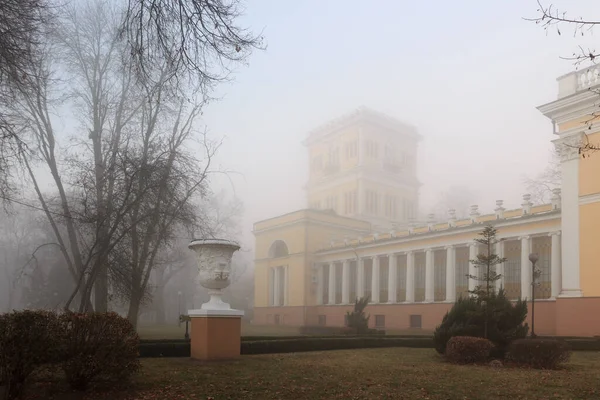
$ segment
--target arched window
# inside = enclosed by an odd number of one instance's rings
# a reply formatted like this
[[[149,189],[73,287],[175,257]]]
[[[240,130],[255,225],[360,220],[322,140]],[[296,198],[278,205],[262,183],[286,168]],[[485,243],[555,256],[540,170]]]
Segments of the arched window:
[[[276,240],[271,246],[269,250],[269,257],[272,258],[284,257],[288,255],[289,255],[288,247],[287,246],[285,242],[281,240]]]

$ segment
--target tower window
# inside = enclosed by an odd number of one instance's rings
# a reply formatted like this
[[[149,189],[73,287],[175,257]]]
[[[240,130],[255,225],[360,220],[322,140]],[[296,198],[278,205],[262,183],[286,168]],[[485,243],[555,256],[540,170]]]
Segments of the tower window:
[[[377,192],[368,190],[365,192],[366,198],[366,211],[371,214],[376,215],[377,215],[378,211],[378,196]]]
[[[377,158],[378,156],[378,146],[377,142],[370,140],[366,142],[366,150],[367,156],[373,158]]]

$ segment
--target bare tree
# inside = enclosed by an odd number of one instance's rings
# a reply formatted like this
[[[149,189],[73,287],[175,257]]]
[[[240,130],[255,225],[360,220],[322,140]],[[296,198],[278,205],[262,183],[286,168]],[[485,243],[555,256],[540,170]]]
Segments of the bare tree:
[[[456,211],[456,216],[460,219],[468,217],[469,207],[474,201],[474,194],[468,187],[461,185],[453,185],[438,195],[438,201],[434,208],[434,213],[438,219],[445,220],[448,215],[448,210],[453,209]]]
[[[68,269],[77,286],[66,303],[67,309],[79,293],[79,311],[89,310],[92,288],[96,286],[95,299],[95,311],[106,311],[108,295],[107,265],[110,252],[123,238],[127,232],[123,227],[124,218],[139,198],[144,196],[145,192],[133,189],[135,178],[132,173],[125,174],[120,167],[122,159],[134,151],[131,136],[137,122],[135,118],[144,103],[143,94],[132,85],[133,71],[122,66],[122,51],[117,41],[118,23],[116,11],[97,2],[63,12],[54,42],[44,49],[44,55],[31,64],[33,84],[21,88],[18,98],[12,105],[11,117],[15,124],[22,126],[30,145],[37,150],[22,159],[41,207],[52,228]],[[86,134],[73,137],[69,147],[64,141],[64,135],[56,131],[53,115],[59,114],[59,105],[64,110],[69,106],[78,112],[80,127]],[[57,199],[44,194],[39,182],[39,172],[42,166],[50,173]],[[69,81],[60,80],[65,71],[69,72]]]
[[[135,171],[135,182],[132,189],[140,192],[138,199],[128,212],[124,221],[124,227],[127,231],[123,241],[111,254],[117,260],[118,270],[124,273],[123,280],[128,286],[129,306],[128,316],[131,323],[136,324],[140,308],[153,270],[157,263],[160,252],[168,246],[180,226],[191,226],[197,223],[197,211],[193,203],[195,198],[201,196],[206,192],[208,175],[212,159],[219,146],[211,144],[205,136],[202,142],[204,152],[202,160],[184,148],[193,133],[194,122],[200,111],[200,105],[194,105],[186,112],[185,102],[180,101],[172,120],[169,134],[156,134],[162,130],[156,125],[157,133],[152,126],[152,120],[161,116],[163,126],[169,113],[160,113],[160,105],[156,102],[152,110],[147,110],[147,123],[143,124],[140,153],[128,161],[130,170]],[[162,107],[167,108],[167,104],[163,103]],[[140,219],[145,214],[148,218]]]
[[[128,0],[127,6],[118,8],[117,35],[111,41],[111,46],[120,45],[122,67],[135,69],[136,82],[151,86],[156,83],[157,73],[166,63],[172,71],[170,77],[178,88],[183,88],[193,82],[205,98],[217,82],[227,78],[233,66],[245,62],[254,49],[262,48],[262,38],[239,26],[239,21],[243,8],[238,0]],[[14,170],[18,169],[20,156],[28,150],[26,141],[21,140],[22,125],[5,114],[3,107],[13,103],[15,94],[30,90],[37,92],[46,89],[37,87],[47,76],[37,76],[30,65],[39,63],[39,57],[44,57],[46,43],[43,39],[52,31],[55,15],[64,15],[69,6],[55,0],[2,0],[0,4],[0,198],[11,201],[14,188],[13,178]],[[86,27],[80,27],[64,37],[65,41],[75,45],[91,33]],[[98,108],[94,128],[101,124],[107,109]],[[89,56],[91,49],[87,49],[79,55]],[[96,26],[103,16],[96,21],[91,21],[91,27]],[[106,273],[100,271],[100,280],[105,280]],[[98,130],[92,130],[92,134],[99,140]],[[102,303],[104,295],[99,292],[97,296]],[[102,2],[102,7],[109,8],[109,2]],[[96,67],[94,72],[101,73],[102,67]],[[85,77],[97,79],[97,75],[92,74]],[[100,88],[96,94],[103,93]]]
[[[174,226],[174,230],[169,241],[164,243],[161,249],[157,254],[152,271],[152,282],[147,283],[145,289],[149,293],[147,299],[152,301],[156,315],[156,322],[162,325],[165,321],[165,314],[164,299],[166,286],[180,273],[196,269],[196,262],[192,252],[187,247],[190,237],[239,237],[240,218],[243,210],[241,201],[235,197],[228,201],[223,191],[213,195],[209,194],[195,201],[193,217]],[[232,272],[231,278],[233,283],[237,282],[246,271],[246,264],[238,264]]]
[[[126,41],[129,51],[140,76],[144,81],[153,76],[153,66],[160,65],[165,61],[175,68],[174,78],[195,81],[200,85],[200,89],[206,94],[214,84],[226,78],[231,66],[246,61],[253,50],[262,47],[262,38],[237,25],[242,12],[242,6],[239,0],[128,0],[128,6],[121,27],[121,37]]]
[[[0,105],[8,104],[14,100],[16,87],[27,85],[30,71],[28,67],[35,56],[43,29],[51,20],[50,9],[46,0],[2,0],[0,4]],[[6,201],[15,189],[11,182],[12,175],[18,161],[19,147],[15,143],[21,143],[19,136],[19,127],[13,125],[0,107],[0,197]]]
[[[543,171],[534,177],[525,177],[524,182],[527,192],[531,194],[531,198],[534,203],[541,204],[549,203],[552,195],[552,190],[561,186],[561,181],[560,160],[559,155],[556,150],[554,150],[550,161]]]

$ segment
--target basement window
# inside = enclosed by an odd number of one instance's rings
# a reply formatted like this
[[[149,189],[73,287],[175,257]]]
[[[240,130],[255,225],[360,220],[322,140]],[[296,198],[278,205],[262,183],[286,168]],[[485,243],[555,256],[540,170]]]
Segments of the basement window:
[[[422,316],[420,315],[410,315],[410,328],[419,329],[423,328],[422,327]]]

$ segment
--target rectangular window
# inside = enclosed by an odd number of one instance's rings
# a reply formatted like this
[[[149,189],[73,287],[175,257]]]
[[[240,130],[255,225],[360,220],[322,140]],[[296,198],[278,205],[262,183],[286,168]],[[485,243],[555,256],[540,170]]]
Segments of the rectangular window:
[[[280,315],[278,314],[277,313],[274,317],[274,321],[275,325],[279,325],[280,323]]]
[[[321,326],[326,326],[326,315],[318,315],[318,325]]]
[[[349,322],[348,315],[345,315],[344,318],[344,326],[346,326],[346,328],[349,324]]]
[[[420,315],[410,315],[410,328],[419,329],[421,329],[422,325],[422,316]]]
[[[385,326],[385,315],[375,315],[375,327],[378,328],[384,328]]]
[[[378,193],[373,191],[367,191],[365,192],[366,198],[366,208],[367,212],[373,215],[377,215],[378,213]]]
[[[345,214],[352,214],[355,212],[356,206],[356,193],[357,192],[354,191],[350,192],[346,192],[344,195],[344,203],[345,201],[344,210]]]

